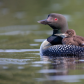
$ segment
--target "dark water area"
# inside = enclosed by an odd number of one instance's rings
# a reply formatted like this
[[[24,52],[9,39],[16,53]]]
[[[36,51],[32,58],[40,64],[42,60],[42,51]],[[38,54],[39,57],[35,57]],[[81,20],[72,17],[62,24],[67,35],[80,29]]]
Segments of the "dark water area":
[[[77,35],[84,36],[84,27],[83,29],[84,23],[84,1],[82,0],[37,0],[0,0],[0,84],[47,84],[45,83],[52,84],[84,84],[84,57],[80,58],[81,57],[73,57],[75,56],[69,57],[58,57],[54,59],[53,57],[53,59],[46,56],[41,57],[39,51],[41,43],[52,34],[52,30],[49,26],[38,24],[37,21],[42,19],[46,19],[48,14],[53,13],[58,13],[63,14],[66,18],[68,22],[69,29],[73,29],[76,31]]]

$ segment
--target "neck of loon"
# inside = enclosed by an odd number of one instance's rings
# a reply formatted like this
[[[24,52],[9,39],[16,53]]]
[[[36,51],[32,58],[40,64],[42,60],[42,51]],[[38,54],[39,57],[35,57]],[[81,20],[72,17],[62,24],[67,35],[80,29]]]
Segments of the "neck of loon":
[[[65,33],[68,29],[68,24],[65,25],[61,26],[63,27],[55,27],[51,26],[51,27],[53,30],[53,36],[54,34]]]
[[[56,29],[53,29],[53,35],[61,33],[60,30]]]

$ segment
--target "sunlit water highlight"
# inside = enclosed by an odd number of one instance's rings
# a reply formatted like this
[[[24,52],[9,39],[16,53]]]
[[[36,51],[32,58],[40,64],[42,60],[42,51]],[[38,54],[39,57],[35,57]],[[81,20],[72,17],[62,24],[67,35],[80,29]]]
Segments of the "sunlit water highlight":
[[[84,79],[84,75],[64,75],[66,76],[60,75],[61,76],[57,75],[59,76],[49,76],[46,78],[37,78],[38,81],[45,81],[49,80],[47,81],[55,80],[56,81],[57,80],[65,82],[80,82],[80,79]]]
[[[27,62],[33,59],[18,59],[6,58],[0,58],[0,65],[6,65],[11,64],[24,65],[29,63]]]
[[[5,49],[7,50],[0,49],[0,52],[21,52],[34,51],[39,51],[41,49],[18,49],[20,50],[16,49]]]

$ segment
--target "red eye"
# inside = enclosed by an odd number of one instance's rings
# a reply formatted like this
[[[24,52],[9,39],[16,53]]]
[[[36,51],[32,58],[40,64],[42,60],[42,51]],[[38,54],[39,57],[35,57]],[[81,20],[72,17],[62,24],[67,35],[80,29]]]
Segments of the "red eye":
[[[59,19],[55,18],[55,22],[56,21]]]

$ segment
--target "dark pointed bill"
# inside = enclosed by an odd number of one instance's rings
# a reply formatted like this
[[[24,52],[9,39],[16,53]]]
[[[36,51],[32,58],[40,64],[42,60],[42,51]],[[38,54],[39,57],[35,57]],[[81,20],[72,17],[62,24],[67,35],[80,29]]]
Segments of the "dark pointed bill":
[[[44,25],[48,24],[48,23],[47,19],[42,20],[36,22],[39,22],[37,23],[46,24]]]

